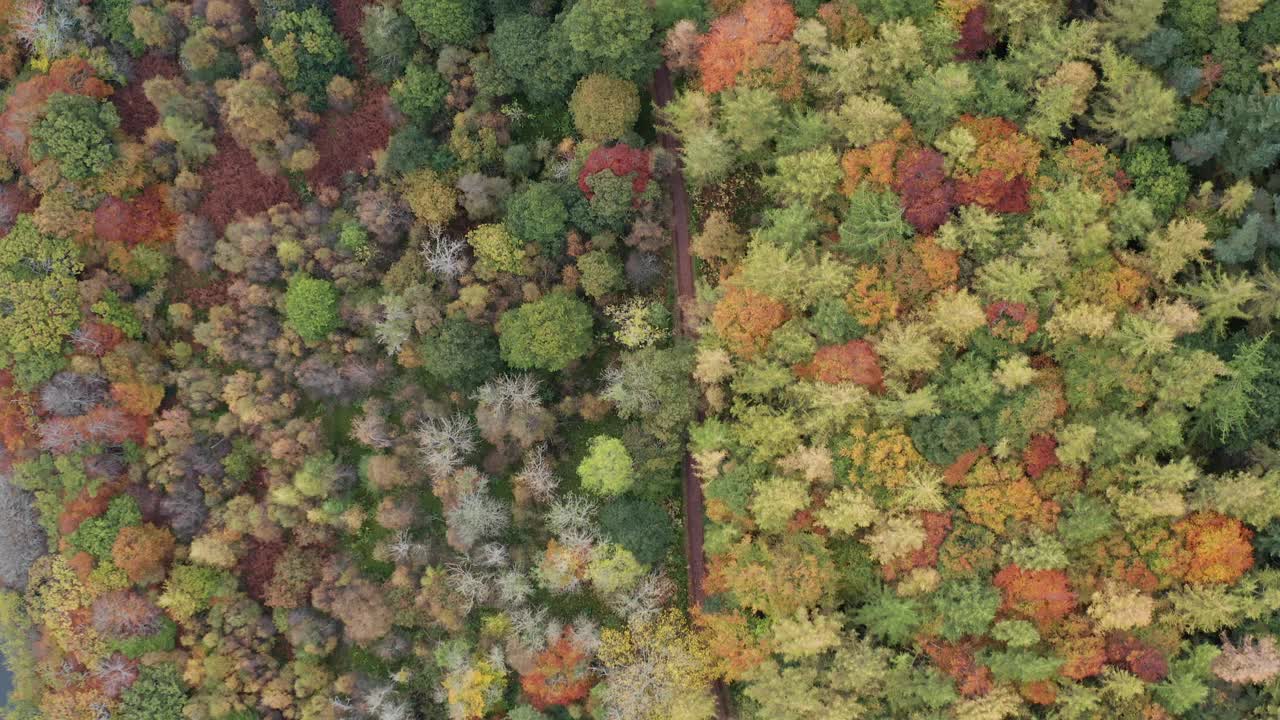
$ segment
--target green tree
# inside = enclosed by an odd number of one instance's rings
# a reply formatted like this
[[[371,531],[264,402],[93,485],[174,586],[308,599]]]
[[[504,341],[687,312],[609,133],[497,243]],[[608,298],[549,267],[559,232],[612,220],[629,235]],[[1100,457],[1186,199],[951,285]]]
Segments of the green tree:
[[[625,445],[618,438],[603,435],[592,438],[587,455],[578,466],[577,470],[583,488],[595,494],[607,496],[619,495],[629,489],[635,481],[635,474],[633,460]]]
[[[417,43],[417,36],[413,23],[389,4],[370,4],[364,6],[364,17],[360,29],[361,39],[366,50],[370,72],[383,83],[390,83],[403,72]]]
[[[568,210],[553,185],[546,183],[531,183],[508,198],[503,224],[523,243],[536,243],[542,250],[544,255],[551,259],[558,259],[565,249],[565,232],[568,219]]]
[[[464,318],[455,316],[446,319],[435,334],[425,338],[419,348],[424,372],[429,376],[443,385],[468,389],[479,385],[501,369],[497,338],[488,327],[469,322]]]
[[[767,186],[785,203],[796,202],[816,206],[835,196],[842,175],[839,160],[830,147],[806,151],[777,158],[777,174],[767,178]]]
[[[474,251],[480,269],[490,272],[520,273],[523,264],[524,250],[522,243],[501,224],[484,224],[476,227],[466,234],[466,239]]]
[[[484,5],[478,0],[405,0],[402,7],[427,42],[435,47],[450,45],[465,47],[469,46],[482,30],[485,22]]]
[[[984,579],[945,583],[932,598],[934,609],[942,623],[941,634],[946,640],[957,641],[967,635],[982,636],[990,626],[1001,603],[1000,592]]]
[[[573,117],[575,127],[586,140],[599,142],[619,137],[631,129],[639,115],[640,101],[638,89],[633,82],[603,74],[591,74],[579,81],[570,99],[570,111]]]
[[[525,13],[513,13],[497,17],[489,45],[495,68],[516,84],[533,103],[542,106],[561,102],[568,93],[573,77],[572,59],[573,55],[562,25],[554,25],[546,18]]]
[[[29,215],[20,215],[12,228],[0,243],[0,366],[12,367],[23,386],[32,385],[51,375],[60,356],[63,339],[79,324],[80,306],[76,276],[82,269],[75,246],[68,240],[41,234]]]
[[[623,497],[609,502],[600,511],[600,525],[607,537],[630,551],[638,561],[647,565],[655,565],[661,561],[676,541],[671,519],[661,506],[651,501],[632,497]]]
[[[338,294],[332,282],[300,273],[292,277],[285,295],[286,322],[292,328],[306,341],[315,342],[322,340],[340,325],[340,319],[338,313]]]
[[[652,12],[645,0],[578,0],[563,17],[564,28],[577,65],[585,72],[605,72],[636,81],[646,77],[657,64],[658,55],[650,39],[652,31]]]
[[[403,75],[392,84],[390,94],[398,109],[415,120],[422,123],[430,122],[443,108],[444,99],[448,92],[448,84],[435,68],[414,60],[407,66]]]
[[[891,241],[909,237],[913,234],[912,227],[905,221],[899,199],[891,191],[878,192],[863,185],[850,198],[850,206],[839,228],[840,249],[861,262],[874,262],[880,247]]]
[[[300,11],[288,11],[279,13],[271,24],[268,35],[263,42],[267,53],[289,90],[306,94],[314,110],[323,109],[327,96],[326,89],[333,75],[348,72],[350,68],[345,41],[336,31],[328,17],[317,7],[312,6]]]
[[[595,250],[579,257],[576,263],[581,276],[580,282],[584,291],[588,296],[597,300],[602,297],[625,287],[622,263],[611,252],[604,250]]]
[[[503,358],[512,366],[523,369],[537,368],[555,372],[563,369],[571,362],[587,354],[592,346],[593,317],[589,307],[568,292],[556,291],[532,303],[524,304],[503,314],[498,323],[499,340]]]
[[[90,97],[57,92],[49,97],[42,115],[32,128],[30,151],[33,158],[38,161],[48,157],[55,159],[63,177],[78,182],[94,177],[105,171],[118,156],[113,134],[121,123],[113,104]]]
[[[1102,94],[1095,106],[1093,121],[1096,128],[1130,144],[1143,140],[1167,136],[1175,129],[1180,108],[1175,91],[1163,83],[1160,78],[1129,57],[1120,53],[1112,45],[1107,45],[1101,52],[1101,64],[1103,72]]]
[[[873,596],[868,604],[861,607],[854,615],[854,619],[857,623],[866,627],[867,634],[891,644],[900,645],[908,642],[921,622],[918,603],[914,599],[898,596],[892,589],[884,588]]]
[[[143,666],[135,682],[122,694],[119,708],[113,716],[125,720],[182,720],[184,707],[187,699],[185,687],[177,666],[171,662],[157,665]]]

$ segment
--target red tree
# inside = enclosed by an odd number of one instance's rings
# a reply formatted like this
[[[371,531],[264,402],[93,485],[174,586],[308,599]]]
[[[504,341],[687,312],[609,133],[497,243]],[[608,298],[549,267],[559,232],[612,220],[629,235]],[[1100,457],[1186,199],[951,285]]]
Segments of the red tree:
[[[781,303],[766,295],[747,288],[731,285],[714,310],[712,319],[715,329],[730,350],[745,358],[749,358],[764,350],[773,332],[787,320],[788,314],[786,308]]]
[[[167,566],[175,547],[174,535],[168,529],[149,524],[121,528],[112,547],[113,562],[135,583],[153,583],[164,579]]]
[[[965,15],[959,29],[960,38],[955,43],[957,60],[968,61],[977,60],[981,54],[995,46],[997,38],[986,30],[986,24],[988,13],[986,6],[981,4],[970,9]]]
[[[1041,148],[1033,139],[1020,133],[1014,124],[1002,118],[978,118],[964,115],[957,124],[969,131],[978,142],[977,148],[966,164],[966,170],[956,172],[956,201],[960,204],[977,204],[995,212],[1006,213],[1021,213],[1029,210],[1029,190],[1031,182],[1037,177]]]
[[[913,225],[920,234],[930,234],[945,222],[952,208],[955,194],[955,184],[945,176],[944,157],[938,152],[930,148],[914,148],[903,153],[897,164],[892,186],[899,196],[906,220]]]
[[[1032,437],[1023,453],[1024,467],[1029,477],[1036,480],[1048,469],[1058,464],[1058,458],[1056,454],[1056,441],[1051,435],[1037,435]]]
[[[644,191],[651,176],[651,160],[648,151],[632,148],[624,144],[620,144],[610,147],[596,147],[588,156],[578,177],[578,187],[589,200],[594,194],[586,179],[597,173],[607,170],[619,177],[633,174],[632,191],[637,195]]]

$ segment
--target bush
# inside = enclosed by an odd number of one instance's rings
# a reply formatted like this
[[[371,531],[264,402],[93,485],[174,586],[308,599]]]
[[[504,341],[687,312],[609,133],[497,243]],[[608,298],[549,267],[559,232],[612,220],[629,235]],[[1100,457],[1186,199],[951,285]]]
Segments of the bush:
[[[595,436],[590,442],[588,454],[578,466],[577,471],[584,489],[597,495],[612,496],[621,494],[631,487],[635,479],[635,473],[632,457],[621,440],[608,436]]]
[[[553,186],[547,183],[533,183],[511,196],[507,203],[504,225],[524,243],[535,243],[541,248],[544,255],[551,259],[557,259],[563,254],[565,247],[565,235],[568,213],[565,204]]]
[[[32,127],[30,153],[36,161],[49,157],[55,160],[63,177],[78,182],[100,175],[116,160],[117,152],[112,135],[121,123],[114,105],[88,96],[55,93],[49,97],[42,117]]]
[[[338,313],[338,294],[332,282],[302,274],[296,274],[291,278],[285,297],[286,323],[308,342],[319,342],[340,325]]]
[[[593,316],[590,308],[571,294],[559,291],[504,313],[498,324],[499,340],[503,358],[512,366],[523,369],[536,368],[554,372],[564,369],[570,363],[588,353],[592,345]]]
[[[620,137],[631,129],[639,115],[640,103],[638,88],[632,82],[600,74],[594,74],[583,78],[577,85],[570,100],[570,108],[576,129],[586,140],[599,142]]]

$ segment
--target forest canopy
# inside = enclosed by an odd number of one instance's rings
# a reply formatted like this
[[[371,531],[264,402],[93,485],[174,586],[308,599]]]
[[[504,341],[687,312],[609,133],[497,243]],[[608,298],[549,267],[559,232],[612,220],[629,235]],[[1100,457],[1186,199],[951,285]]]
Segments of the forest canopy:
[[[1280,715],[1280,74],[1280,0],[0,0],[0,647],[15,680],[0,714],[13,720],[919,720],[1266,719]]]

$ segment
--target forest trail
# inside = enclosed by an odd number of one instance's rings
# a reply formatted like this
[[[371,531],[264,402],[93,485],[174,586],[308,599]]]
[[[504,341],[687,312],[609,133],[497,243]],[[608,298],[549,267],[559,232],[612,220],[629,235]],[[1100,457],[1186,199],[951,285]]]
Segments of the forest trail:
[[[688,337],[695,336],[695,328],[685,323],[684,311],[686,304],[693,302],[695,296],[693,262],[690,250],[690,202],[682,171],[679,142],[672,134],[660,132],[659,139],[663,147],[676,160],[676,169],[667,175],[664,184],[671,200],[673,247],[675,258],[677,295],[674,314],[676,331]],[[705,558],[703,546],[704,538],[704,499],[700,481],[690,455],[686,450],[682,468],[682,483],[684,506],[685,551],[688,569],[690,607],[701,607],[704,600]],[[668,67],[664,62],[654,74],[652,93],[656,107],[661,108],[674,99],[673,81]],[[726,720],[730,717],[728,691],[723,682],[717,680],[714,685],[719,720]]]

